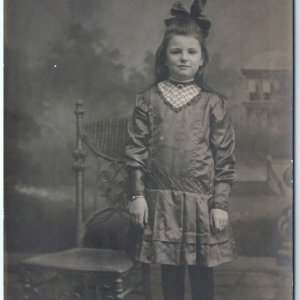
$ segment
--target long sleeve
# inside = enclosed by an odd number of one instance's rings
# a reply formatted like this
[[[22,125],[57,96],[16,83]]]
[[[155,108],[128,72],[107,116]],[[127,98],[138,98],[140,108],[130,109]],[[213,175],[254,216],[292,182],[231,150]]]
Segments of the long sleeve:
[[[148,141],[150,133],[149,125],[149,121],[147,109],[147,105],[143,95],[138,95],[136,99],[136,103],[134,111],[131,119],[128,126],[129,139],[126,146],[126,161],[127,167],[129,174],[129,186],[130,194],[135,196],[144,194],[144,174],[146,171],[146,163],[148,156]]]
[[[213,208],[219,208],[228,211],[228,201],[231,188],[236,179],[234,150],[235,144],[235,138],[230,116],[228,110],[228,104],[225,100],[218,99],[211,112],[211,126],[210,141],[214,156],[215,174],[215,186]]]

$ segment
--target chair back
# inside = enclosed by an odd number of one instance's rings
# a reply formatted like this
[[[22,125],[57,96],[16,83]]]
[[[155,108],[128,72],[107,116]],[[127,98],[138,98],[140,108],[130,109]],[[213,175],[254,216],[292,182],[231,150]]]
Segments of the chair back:
[[[76,182],[76,225],[77,245],[81,246],[84,243],[96,243],[106,244],[108,240],[106,241],[102,238],[100,243],[98,232],[103,232],[105,227],[109,233],[116,227],[106,225],[104,221],[117,223],[123,221],[123,229],[128,228],[124,223],[128,223],[129,217],[124,208],[128,205],[127,186],[127,173],[125,165],[125,147],[128,137],[127,129],[128,119],[124,117],[99,120],[85,123],[83,105],[79,100],[76,104],[75,116],[76,114],[76,148],[73,154],[75,160],[74,167]],[[93,174],[94,204],[91,210],[96,212],[89,217],[85,216],[89,214],[86,201],[86,188],[87,184],[86,179],[87,168],[94,169],[95,174]],[[96,164],[87,164],[87,155],[90,154],[94,157]],[[118,235],[114,234],[109,241],[114,247],[117,245],[113,241]],[[108,207],[112,207],[106,211],[102,209]],[[103,202],[101,205],[97,202]],[[99,205],[101,210],[98,211]],[[120,235],[123,237],[127,235]]]
[[[82,136],[81,136],[85,144],[97,155],[108,161],[115,162],[120,162],[124,161],[125,157],[125,146],[128,139],[128,133],[127,129],[128,123],[128,118],[122,117],[116,118],[104,119],[92,122],[86,123],[83,127]]]

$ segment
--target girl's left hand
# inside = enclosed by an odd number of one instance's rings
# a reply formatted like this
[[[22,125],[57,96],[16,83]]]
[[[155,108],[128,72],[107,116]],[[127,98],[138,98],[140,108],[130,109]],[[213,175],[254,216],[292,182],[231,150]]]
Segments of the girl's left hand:
[[[215,232],[219,232],[224,230],[227,227],[228,223],[228,213],[225,211],[221,209],[212,209],[210,213],[210,223],[211,227]]]

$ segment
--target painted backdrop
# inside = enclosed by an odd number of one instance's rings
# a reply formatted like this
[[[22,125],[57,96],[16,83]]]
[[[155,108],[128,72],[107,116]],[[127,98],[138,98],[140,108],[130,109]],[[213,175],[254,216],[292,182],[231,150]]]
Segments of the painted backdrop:
[[[6,246],[9,251],[38,251],[65,248],[74,242],[69,233],[73,231],[74,181],[72,152],[75,146],[75,123],[74,110],[76,100],[82,99],[87,115],[92,119],[114,116],[128,116],[132,108],[135,94],[149,85],[153,79],[154,54],[162,38],[164,27],[163,19],[168,18],[172,0],[109,0],[65,0],[61,1],[45,0],[5,0],[5,101],[4,105],[5,121],[5,188]],[[240,182],[263,180],[266,175],[265,166],[266,157],[278,146],[278,151],[271,156],[280,159],[292,159],[292,72],[292,1],[276,0],[209,0],[206,9],[206,14],[212,22],[212,27],[208,40],[210,60],[206,78],[210,85],[231,99],[232,112],[237,134],[238,173]],[[274,147],[263,140],[259,142],[253,132],[256,121],[249,119],[246,106],[253,89],[244,70],[256,70],[259,77],[260,70],[277,70],[287,72],[281,88],[276,93],[282,108],[273,121],[265,126],[268,137],[274,124],[281,123],[277,131],[283,140]],[[234,202],[240,212],[248,212],[253,219],[259,211],[271,212],[275,202],[270,202],[256,209],[248,202]],[[255,247],[241,246],[246,255],[255,251]],[[272,253],[272,244],[261,250],[263,254]],[[267,147],[252,148],[256,142]],[[191,4],[191,0],[183,2],[188,8]],[[248,193],[242,186],[241,194]],[[260,220],[267,220],[264,214]],[[264,89],[270,90],[265,83]]]

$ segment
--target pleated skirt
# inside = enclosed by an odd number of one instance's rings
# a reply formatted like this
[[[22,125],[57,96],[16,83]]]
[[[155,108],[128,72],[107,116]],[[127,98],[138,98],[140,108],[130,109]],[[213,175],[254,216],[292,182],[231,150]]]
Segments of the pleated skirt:
[[[234,260],[237,256],[235,242],[232,236],[232,230],[230,224],[224,231],[216,233],[212,230],[210,223],[210,218],[209,203],[212,199],[212,195],[201,194],[186,192],[167,190],[160,190],[148,189],[145,193],[145,197],[147,201],[149,213],[149,218],[147,226],[145,227],[137,244],[135,256],[136,260],[147,263],[151,263],[177,265],[198,265],[212,267]]]

